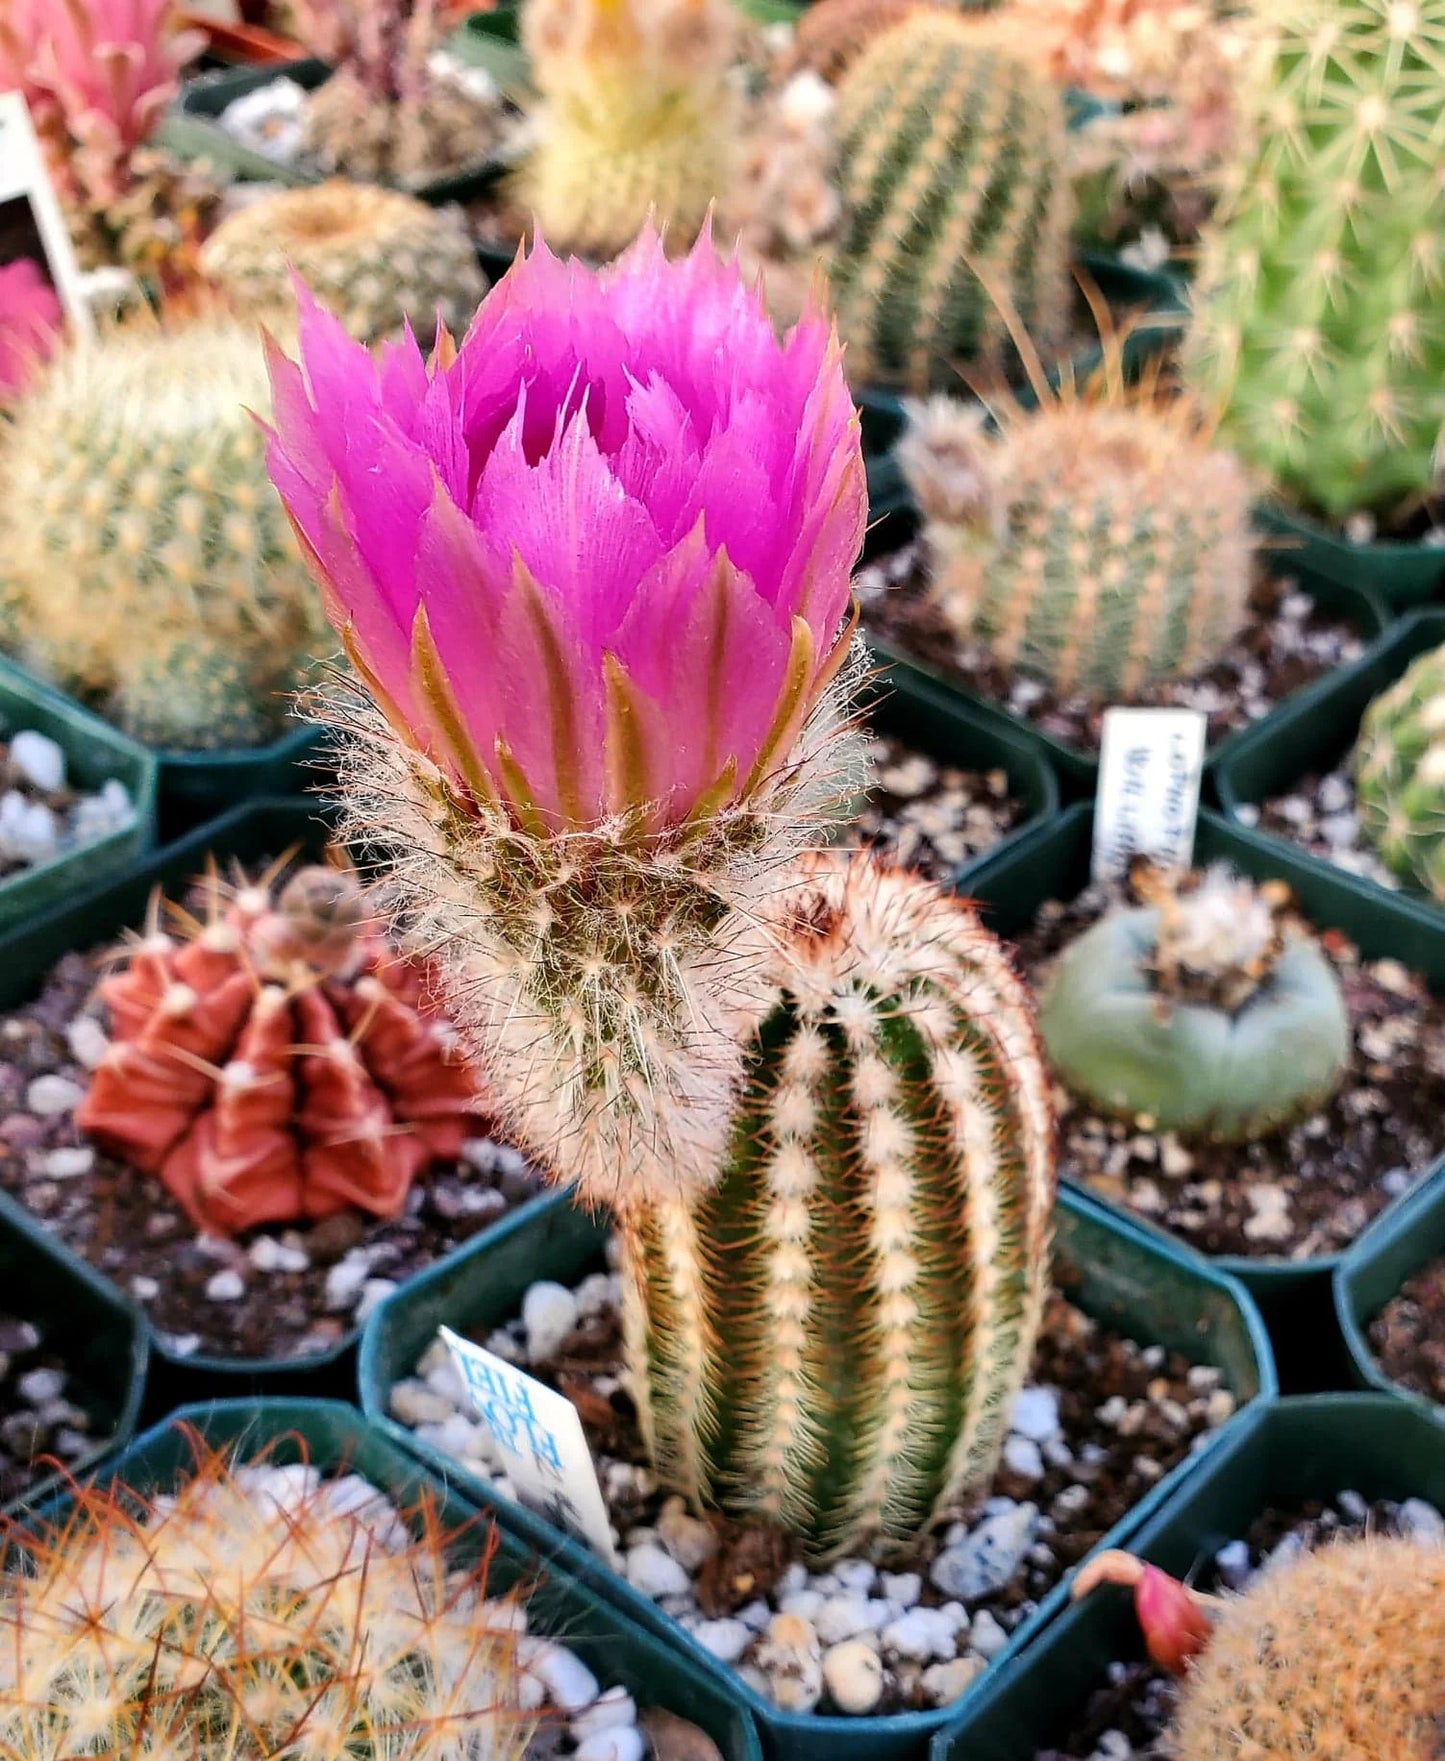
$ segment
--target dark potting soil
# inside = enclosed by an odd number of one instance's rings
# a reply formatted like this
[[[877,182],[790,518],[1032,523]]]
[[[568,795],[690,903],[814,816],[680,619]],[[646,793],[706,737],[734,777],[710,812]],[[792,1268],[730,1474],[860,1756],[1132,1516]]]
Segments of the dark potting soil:
[[[1364,836],[1353,778],[1347,766],[1331,773],[1303,775],[1287,794],[1269,799],[1259,805],[1242,803],[1236,813],[1241,822],[1280,836],[1350,873],[1362,876],[1390,890],[1413,890],[1388,868]]]
[[[1368,1328],[1369,1344],[1383,1371],[1398,1385],[1445,1405],[1445,1256],[1439,1256],[1410,1277],[1378,1313]]]
[[[1316,610],[1314,602],[1287,580],[1259,572],[1250,599],[1252,620],[1213,665],[1192,679],[1164,681],[1146,688],[1130,701],[1139,706],[1190,708],[1206,712],[1210,744],[1262,717],[1301,686],[1358,656],[1365,644],[1349,620]],[[1099,749],[1107,700],[1079,695],[1062,698],[1044,682],[1021,675],[996,661],[980,643],[958,641],[928,597],[924,547],[915,543],[860,569],[856,584],[865,623],[872,634],[982,700],[1000,706],[1057,742],[1094,753]]]
[[[1312,1550],[1321,1545],[1373,1535],[1445,1528],[1434,1509],[1411,1501],[1404,1505],[1382,1500],[1369,1505],[1358,1493],[1343,1490],[1329,1506],[1314,1500],[1292,1509],[1272,1508],[1262,1513],[1243,1538],[1228,1543],[1211,1557],[1201,1559],[1189,1580],[1193,1587],[1210,1594],[1244,1589],[1253,1575],[1276,1553]],[[1078,1711],[1060,1745],[1036,1752],[1031,1761],[1170,1761],[1168,1731],[1179,1688],[1178,1680],[1134,1656],[1110,1666],[1108,1677]]]
[[[1050,1390],[1057,1403],[1057,1429],[1043,1445],[1008,1450],[991,1484],[910,1547],[887,1552],[884,1572],[922,1577],[909,1609],[958,1608],[928,1574],[940,1552],[963,1545],[981,1520],[1027,1503],[1038,1510],[1038,1529],[1002,1588],[965,1603],[975,1634],[983,1634],[982,1614],[1005,1635],[1202,1436],[1231,1416],[1235,1404],[1217,1372],[1157,1346],[1146,1348],[1093,1322],[1064,1294],[1077,1274],[1060,1263],[1028,1381],[1030,1388]],[[680,1502],[659,1489],[648,1468],[633,1404],[622,1383],[622,1341],[616,1305],[587,1303],[582,1317],[554,1353],[539,1363],[528,1359],[522,1322],[478,1341],[519,1361],[570,1399],[580,1413],[623,1551],[668,1533]],[[798,1612],[797,1594],[817,1590],[817,1603],[856,1583],[845,1560],[816,1577],[806,1575],[794,1539],[764,1519],[731,1520],[715,1513],[705,1519],[714,1534],[709,1557],[687,1564],[690,1591],[663,1599],[667,1611],[685,1620],[727,1621],[766,1604],[767,1617]],[[919,1660],[895,1654],[884,1629],[885,1688],[870,1716],[937,1705],[940,1685]],[[756,1638],[738,1664],[762,1683],[767,1623],[759,1618]],[[955,1679],[947,1698],[957,1697],[984,1659],[966,1651],[967,1623],[957,1642],[964,1679]],[[861,1595],[887,1596],[890,1582],[884,1579]],[[825,1694],[816,1711],[836,1711]]]
[[[33,1323],[0,1312],[0,1505],[21,1497],[56,1467],[68,1467],[100,1448],[107,1438],[96,1429],[64,1358],[46,1348],[43,1331]]]
[[[962,865],[985,853],[1019,825],[1024,816],[1024,805],[1010,795],[1007,773],[1001,769],[981,773],[939,763],[891,735],[881,735],[870,742],[876,780],[854,828],[859,841],[878,847],[900,866],[914,869],[937,881],[947,882]]]
[[[1329,930],[1319,940],[1338,973],[1353,1033],[1355,1055],[1340,1089],[1328,1105],[1289,1130],[1244,1144],[1181,1143],[1175,1136],[1098,1114],[1057,1088],[1060,1111],[1060,1174],[1174,1232],[1203,1252],[1299,1261],[1347,1247],[1386,1204],[1413,1185],[1445,1145],[1445,1001],[1431,995],[1422,978],[1392,959],[1365,961],[1341,933]],[[1052,959],[1103,914],[1108,902],[1102,890],[1090,889],[1069,903],[1047,902],[1019,944],[1020,965],[1037,992],[1043,990]]]
[[[0,1021],[0,1184],[65,1243],[144,1307],[164,1341],[178,1354],[289,1359],[321,1354],[336,1346],[395,1284],[453,1249],[538,1190],[538,1178],[518,1152],[481,1135],[468,1144],[462,1162],[439,1165],[413,1185],[403,1216],[389,1222],[349,1211],[307,1226],[261,1229],[235,1240],[200,1234],[160,1182],[87,1143],[71,1116],[106,1045],[103,1021],[88,1008],[103,952],[66,955],[50,973],[38,997]]]

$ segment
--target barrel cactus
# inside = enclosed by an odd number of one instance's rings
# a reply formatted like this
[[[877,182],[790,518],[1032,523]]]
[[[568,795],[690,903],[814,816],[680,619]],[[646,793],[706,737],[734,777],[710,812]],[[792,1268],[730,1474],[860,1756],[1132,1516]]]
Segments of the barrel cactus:
[[[739,24],[730,0],[528,0],[522,11],[522,36],[544,104],[536,121],[534,145],[519,176],[519,195],[552,245],[608,259],[630,243],[652,215],[676,247],[686,248],[699,231],[711,203],[729,189],[741,112],[731,75]]]
[[[949,377],[961,358],[993,367],[1003,361],[1013,315],[1041,349],[1060,340],[1070,303],[1069,234],[1073,210],[1066,159],[1064,103],[1059,91],[988,25],[929,6],[878,35],[850,67],[838,95],[839,181],[846,216],[828,272],[841,331],[849,345],[849,369],[855,379],[899,382],[918,392]]]
[[[225,219],[203,246],[200,262],[203,275],[222,290],[234,309],[269,322],[294,319],[293,274],[301,276],[321,304],[338,316],[350,334],[369,344],[399,333],[406,323],[429,340],[439,319],[451,329],[465,328],[487,288],[468,231],[455,211],[434,209],[400,192],[336,179],[318,186],[278,191],[249,204]]]
[[[696,1498],[779,1520],[822,1556],[869,1541],[913,1536],[935,1511],[988,1478],[1030,1359],[1046,1286],[1053,1138],[1047,1083],[1026,991],[969,904],[863,856],[813,858],[778,908],[780,939],[720,1182],[697,1198],[620,1204],[631,1381],[646,1437],[662,1478]]]
[[[910,426],[899,446],[900,463],[923,515],[931,594],[958,638],[981,642],[1004,666],[1045,680],[1058,691],[1126,701],[1159,680],[1192,675],[1211,662],[1243,625],[1252,581],[1249,479],[1235,457],[1214,444],[1188,399],[1166,397],[1152,382],[1129,391],[1107,370],[1080,392],[1047,393],[1031,408],[1001,406],[999,429],[990,431],[979,408],[941,397],[911,408]]]
[[[1258,85],[1244,90],[1251,151],[1239,162],[1206,255],[1199,304],[1184,360],[1193,384],[1223,407],[1224,435],[1284,490],[1336,520],[1362,509],[1389,513],[1397,503],[1431,493],[1438,480],[1445,397],[1445,110],[1440,100],[1440,69],[1445,60],[1445,0],[1294,0],[1264,17]]]
[[[316,655],[335,647],[286,516],[265,474],[263,440],[250,413],[270,404],[262,348],[252,326],[233,319],[202,318],[169,327],[128,325],[93,347],[60,356],[0,439],[0,641],[40,675],[94,704],[124,727],[135,712],[135,729],[159,745],[194,750],[224,744],[231,723],[249,726],[258,738],[274,738],[284,725],[289,694]],[[158,668],[171,653],[180,658],[173,693]]]
[[[1445,904],[1445,646],[1418,657],[1401,679],[1369,705],[1352,760],[1363,829],[1391,870]]]
[[[1186,882],[1151,873],[1139,880],[1144,905],[1114,909],[1071,944],[1059,958],[1040,1003],[1040,1025],[1046,1051],[1068,1089],[1099,1109],[1189,1137],[1231,1142],[1249,1141],[1299,1121],[1334,1095],[1349,1061],[1352,1039],[1346,1007],[1334,971],[1319,945],[1286,916],[1288,891],[1274,882],[1258,887],[1218,866]]]
[[[938,0],[815,0],[798,19],[789,50],[782,60],[779,72],[786,78],[805,70],[814,71],[824,80],[835,85],[874,38],[915,11],[921,5],[936,4]]]

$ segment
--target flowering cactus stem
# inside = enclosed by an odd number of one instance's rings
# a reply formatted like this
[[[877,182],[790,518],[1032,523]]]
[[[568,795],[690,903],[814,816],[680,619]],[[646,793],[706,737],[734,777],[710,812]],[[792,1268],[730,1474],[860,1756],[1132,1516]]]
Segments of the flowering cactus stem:
[[[1191,1659],[1206,1646],[1213,1631],[1213,1617],[1224,1606],[1220,1598],[1204,1595],[1157,1568],[1122,1550],[1109,1549],[1090,1560],[1077,1572],[1071,1591],[1072,1600],[1080,1600],[1104,1583],[1132,1590],[1136,1615],[1151,1659],[1160,1667],[1182,1675]]]

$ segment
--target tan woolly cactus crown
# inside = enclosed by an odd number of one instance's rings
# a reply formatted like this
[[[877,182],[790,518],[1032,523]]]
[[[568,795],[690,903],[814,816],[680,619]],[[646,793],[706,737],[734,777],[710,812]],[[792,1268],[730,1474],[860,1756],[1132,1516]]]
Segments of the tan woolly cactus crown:
[[[1445,1712],[1445,1547],[1429,1542],[1373,1536],[1361,1541],[1334,1545],[1265,1569],[1246,1593],[1225,1603],[1205,1652],[1194,1661],[1182,1691],[1167,1753],[1178,1761],[1439,1761]]]

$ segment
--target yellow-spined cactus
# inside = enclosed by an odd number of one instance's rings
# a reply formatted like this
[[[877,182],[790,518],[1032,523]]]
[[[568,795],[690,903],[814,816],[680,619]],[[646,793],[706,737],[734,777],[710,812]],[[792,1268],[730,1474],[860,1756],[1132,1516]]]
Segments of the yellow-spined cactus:
[[[684,249],[693,241],[711,203],[730,188],[741,111],[731,72],[738,47],[738,19],[728,0],[528,0],[522,11],[522,36],[545,104],[537,120],[537,140],[519,177],[518,193],[551,245],[600,258],[611,257],[631,242],[651,214],[665,230],[671,249]]]

